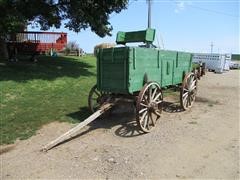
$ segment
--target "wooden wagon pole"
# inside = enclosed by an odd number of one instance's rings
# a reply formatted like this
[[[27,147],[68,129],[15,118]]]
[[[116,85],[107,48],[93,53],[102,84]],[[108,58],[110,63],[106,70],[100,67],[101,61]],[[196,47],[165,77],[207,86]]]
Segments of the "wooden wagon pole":
[[[81,129],[90,123],[95,120],[101,115],[108,110],[115,104],[113,103],[106,103],[98,110],[82,122],[62,135],[60,136],[56,139],[52,141],[42,148],[42,151],[46,152],[52,148],[67,140],[68,140],[74,137],[78,134],[79,130]]]

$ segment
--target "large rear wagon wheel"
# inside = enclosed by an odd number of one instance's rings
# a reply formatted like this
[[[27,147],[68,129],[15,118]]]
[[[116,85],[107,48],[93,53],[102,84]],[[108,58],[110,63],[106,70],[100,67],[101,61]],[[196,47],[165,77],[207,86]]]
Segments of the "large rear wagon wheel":
[[[150,82],[146,84],[145,84],[141,91],[140,92],[137,100],[136,109],[136,119],[139,126],[142,131],[147,133],[151,131],[156,125],[157,121],[159,120],[161,115],[162,109],[163,96],[162,91],[158,83],[154,82]]]
[[[195,99],[197,92],[197,78],[195,74],[193,73],[190,73],[186,74],[182,84],[182,87],[180,91],[180,101],[181,105],[184,110],[187,110],[191,108],[195,100]]]

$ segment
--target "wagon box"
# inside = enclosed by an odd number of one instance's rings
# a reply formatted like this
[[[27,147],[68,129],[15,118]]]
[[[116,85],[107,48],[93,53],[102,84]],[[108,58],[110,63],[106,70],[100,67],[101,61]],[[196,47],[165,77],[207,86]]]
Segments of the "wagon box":
[[[135,92],[140,91],[144,84],[149,81],[155,81],[159,83],[161,87],[165,87],[170,85],[174,85],[182,83],[183,78],[185,74],[191,71],[192,68],[191,53],[173,51],[161,50],[151,48],[131,47],[117,47],[115,48],[100,49],[100,50],[97,56],[97,84],[98,90],[109,92],[127,94],[132,94]]]

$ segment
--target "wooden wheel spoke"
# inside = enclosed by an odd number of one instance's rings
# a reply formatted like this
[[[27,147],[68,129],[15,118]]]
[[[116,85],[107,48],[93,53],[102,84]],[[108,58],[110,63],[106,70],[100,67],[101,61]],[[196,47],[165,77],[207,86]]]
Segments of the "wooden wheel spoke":
[[[149,117],[148,113],[147,113],[144,119],[144,124],[143,126],[145,129],[148,123]]]
[[[141,114],[146,111],[147,111],[147,108],[144,108],[140,110],[139,113],[140,114]]]
[[[196,85],[193,85],[191,89],[193,91],[195,88],[196,90]]]
[[[102,94],[95,89],[94,92],[99,98],[101,95]]]
[[[190,99],[192,105],[193,99],[194,101],[194,96],[192,95],[191,94]]]
[[[187,94],[186,92],[184,96],[183,94],[183,101],[187,101],[186,100],[188,97],[188,91]]]
[[[150,129],[150,114],[148,114],[147,118],[147,122],[146,127],[149,131]]]
[[[197,81],[198,80],[194,80],[193,83],[195,85]]]
[[[191,90],[191,88],[193,80],[192,76],[189,77],[188,85],[188,89]]]
[[[196,87],[195,83],[192,83],[190,87],[190,90],[192,90],[196,88]]]
[[[153,101],[154,100],[156,92],[157,92],[157,88],[155,88],[153,93],[152,96]]]
[[[162,95],[161,91],[160,93],[158,93],[156,97],[155,97],[153,101],[155,101]]]
[[[148,91],[149,102],[152,102],[152,89],[150,87]]]
[[[183,95],[183,97],[186,97],[188,94],[188,92],[185,92]]]
[[[188,96],[186,96],[186,97],[183,101],[184,107],[187,107],[188,100]]]
[[[160,101],[155,101],[156,104],[159,104],[163,102],[162,100],[158,100]]]
[[[184,106],[188,107],[189,103],[189,96],[186,100],[186,104],[185,102],[186,105]]]
[[[143,122],[144,119],[147,114],[147,110],[146,113],[145,111],[140,120],[140,122]]]
[[[140,103],[141,106],[146,107],[148,106],[144,103]]]
[[[148,104],[149,102],[145,95],[143,97],[143,101]]]
[[[191,96],[188,96],[188,106],[191,106]]]
[[[161,116],[161,112],[159,110],[155,110],[153,113],[158,116],[160,117]]]
[[[194,100],[196,93],[195,92],[191,95],[192,99],[193,100]]]

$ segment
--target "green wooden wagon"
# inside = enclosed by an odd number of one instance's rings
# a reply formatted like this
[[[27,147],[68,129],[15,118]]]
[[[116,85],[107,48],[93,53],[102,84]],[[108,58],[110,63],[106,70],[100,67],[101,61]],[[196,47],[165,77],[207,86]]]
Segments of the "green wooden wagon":
[[[173,86],[178,86],[180,90],[180,102],[183,109],[186,110],[190,108],[195,100],[197,89],[197,78],[192,71],[192,53],[164,50],[160,50],[153,47],[152,42],[154,41],[155,33],[155,29],[148,29],[143,31],[127,32],[118,32],[116,42],[122,46],[117,47],[100,49],[97,54],[97,84],[90,90],[88,102],[90,110],[94,112],[107,102],[122,99],[133,101],[136,107],[136,119],[141,130],[145,132],[150,132],[155,126],[161,115],[163,102],[163,95],[162,88],[167,88]],[[146,45],[135,47],[131,47],[125,45],[131,42],[142,42]]]

